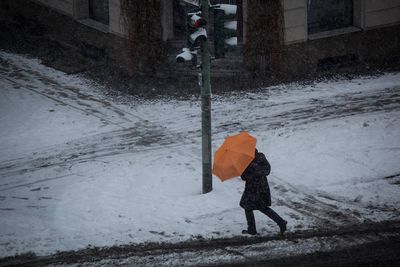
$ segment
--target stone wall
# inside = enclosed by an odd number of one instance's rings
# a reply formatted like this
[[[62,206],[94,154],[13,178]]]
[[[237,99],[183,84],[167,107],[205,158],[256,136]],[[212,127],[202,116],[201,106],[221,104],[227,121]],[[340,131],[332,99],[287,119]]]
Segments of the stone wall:
[[[358,65],[383,67],[388,66],[393,66],[400,64],[400,24],[388,27],[375,29],[367,31],[361,31],[312,40],[285,46],[285,59],[287,68],[285,72],[288,77],[312,76],[321,71],[327,71],[334,73],[344,67],[349,67]]]
[[[107,62],[123,67],[127,65],[127,58],[124,52],[124,39],[117,35],[111,34],[107,31],[102,31],[76,20],[68,14],[62,14],[56,9],[50,8],[41,4],[36,1],[24,0],[11,0],[9,1],[0,1],[0,9],[5,11],[1,19],[5,21],[3,24],[6,28],[2,32],[8,31],[9,36],[7,42],[3,39],[3,47],[7,49],[13,46],[24,47],[31,47],[32,52],[37,53],[45,58],[45,63],[64,71],[69,72],[73,72]],[[77,66],[67,66],[55,61],[62,61],[61,57],[65,54],[68,58],[67,61],[71,61],[67,65],[77,64]],[[45,53],[52,54],[55,52],[49,50],[57,50],[60,56],[53,58],[46,56]]]
[[[284,26],[283,15],[284,11],[281,1],[271,0],[253,0],[247,2],[247,17],[246,42],[244,46],[244,60],[247,68],[262,74],[271,72],[272,71],[278,71],[282,68],[281,64],[282,62],[281,58],[284,45]]]
[[[284,11],[285,43],[288,44],[298,42],[302,42],[307,40],[307,0],[283,0]]]
[[[364,17],[365,15],[364,22],[365,20],[364,27],[368,29],[374,28],[386,25],[392,25],[400,22],[400,0],[382,0],[378,1],[374,0],[365,0],[364,7]]]

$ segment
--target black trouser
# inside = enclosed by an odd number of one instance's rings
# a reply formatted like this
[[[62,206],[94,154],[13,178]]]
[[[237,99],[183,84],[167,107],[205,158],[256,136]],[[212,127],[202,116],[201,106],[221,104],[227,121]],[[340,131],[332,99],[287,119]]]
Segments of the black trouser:
[[[270,218],[276,223],[280,226],[284,223],[284,220],[272,209],[268,207],[264,208],[259,210]],[[248,231],[251,232],[256,232],[256,227],[254,214],[253,210],[245,210],[246,218],[248,226]]]

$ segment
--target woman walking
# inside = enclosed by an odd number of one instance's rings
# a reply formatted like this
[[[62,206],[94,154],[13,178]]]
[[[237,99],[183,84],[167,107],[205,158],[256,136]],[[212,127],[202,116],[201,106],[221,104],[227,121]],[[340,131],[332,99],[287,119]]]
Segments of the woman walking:
[[[271,167],[268,161],[263,153],[260,153],[256,148],[255,153],[255,158],[246,169],[240,177],[246,182],[245,189],[240,202],[240,206],[244,209],[248,226],[248,229],[241,232],[245,234],[257,235],[254,213],[254,210],[259,210],[273,220],[280,228],[280,233],[283,234],[286,230],[287,221],[281,218],[274,210],[270,208],[271,204],[271,196],[267,177],[270,173]]]

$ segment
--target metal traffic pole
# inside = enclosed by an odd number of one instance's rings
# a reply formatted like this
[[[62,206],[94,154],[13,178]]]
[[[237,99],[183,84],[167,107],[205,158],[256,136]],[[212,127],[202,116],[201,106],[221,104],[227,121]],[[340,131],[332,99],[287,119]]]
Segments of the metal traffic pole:
[[[203,185],[202,190],[203,194],[207,193],[212,191],[212,162],[211,133],[211,93],[210,70],[210,57],[208,39],[202,39],[201,42],[201,86],[201,99],[202,121],[202,168],[203,166],[202,175],[202,179]],[[204,19],[209,22],[209,0],[200,0],[201,12]]]

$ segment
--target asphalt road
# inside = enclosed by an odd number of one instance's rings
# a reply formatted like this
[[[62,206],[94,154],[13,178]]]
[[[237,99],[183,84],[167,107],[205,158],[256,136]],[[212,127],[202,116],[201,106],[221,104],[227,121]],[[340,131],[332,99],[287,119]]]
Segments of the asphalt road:
[[[31,255],[24,255],[0,260],[0,267],[9,266],[268,266],[397,266],[400,259],[400,221],[392,221],[390,222],[368,223],[327,230],[294,232],[283,236],[271,236],[267,237],[259,236],[253,237],[243,236],[230,239],[195,240],[174,244],[157,244],[135,245],[104,248],[89,248],[84,250],[71,252],[63,252],[52,256],[38,257]]]

